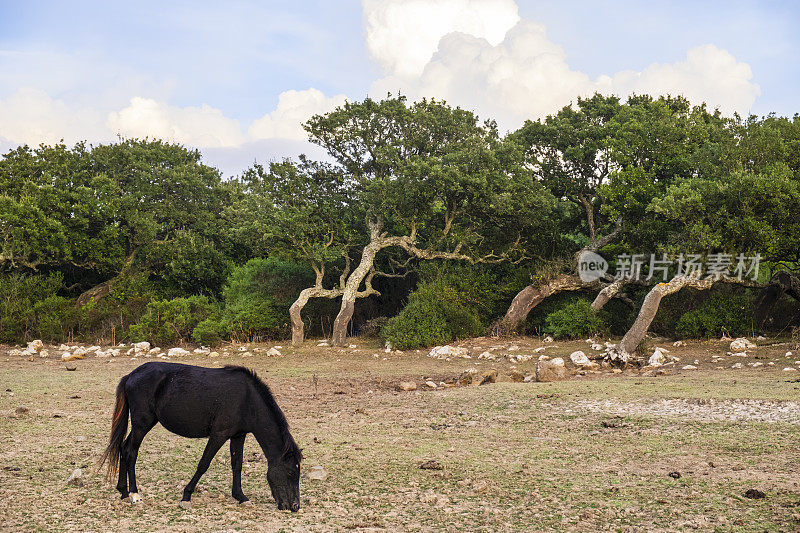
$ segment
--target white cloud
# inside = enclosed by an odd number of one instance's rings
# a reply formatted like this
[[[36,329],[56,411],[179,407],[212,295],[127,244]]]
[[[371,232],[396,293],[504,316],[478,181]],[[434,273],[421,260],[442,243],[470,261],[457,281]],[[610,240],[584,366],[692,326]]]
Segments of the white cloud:
[[[59,99],[55,99],[42,90],[28,87],[20,89],[4,99],[0,99],[0,140],[13,144],[27,144],[35,147],[41,143],[52,144],[63,140],[69,144],[87,138],[107,140],[108,136],[102,124],[102,112],[69,104]]]
[[[248,130],[249,138],[254,139],[264,139],[275,138],[297,140],[307,140],[307,134],[301,125],[314,115],[326,113],[345,103],[346,99],[345,95],[341,94],[326,98],[325,93],[313,88],[301,91],[291,90],[281,93],[275,110],[254,121]]]
[[[442,37],[453,32],[461,32],[485,39],[492,45],[500,43],[509,29],[519,20],[517,6],[513,0],[363,0],[363,17],[367,48],[374,59],[389,73],[404,76],[419,75],[436,50]]]
[[[227,147],[240,145],[245,139],[238,121],[227,117],[219,110],[204,104],[199,107],[175,107],[148,98],[134,97],[126,108],[109,114],[107,124],[109,129],[124,136],[138,138],[155,137],[196,147]]]
[[[440,37],[436,51],[417,76],[395,67],[394,72],[372,84],[370,93],[378,97],[399,91],[415,99],[425,96],[434,96],[476,111],[484,117],[496,118],[501,125],[510,129],[518,127],[525,119],[542,117],[556,111],[577,97],[599,92],[626,96],[633,92],[639,93],[684,95],[696,103],[703,101],[727,114],[734,112],[747,113],[761,90],[753,81],[750,66],[738,61],[728,52],[709,44],[690,49],[684,60],[669,64],[655,63],[641,71],[624,71],[592,79],[585,73],[572,69],[562,48],[548,39],[544,26],[523,19],[508,31],[500,42],[493,43],[478,32],[452,31]],[[395,39],[392,28],[407,21],[422,18],[428,10],[414,2],[381,0],[383,30],[366,25],[368,39],[371,31],[394,41],[384,43],[385,49],[394,51],[394,55],[384,56],[398,65],[417,62],[420,56],[417,48],[404,46],[404,39],[414,41],[415,35]],[[498,8],[507,9],[507,1],[497,0]],[[426,39],[431,36],[423,27],[420,34]],[[437,5],[451,2],[432,2]],[[492,2],[481,3],[485,7]]]

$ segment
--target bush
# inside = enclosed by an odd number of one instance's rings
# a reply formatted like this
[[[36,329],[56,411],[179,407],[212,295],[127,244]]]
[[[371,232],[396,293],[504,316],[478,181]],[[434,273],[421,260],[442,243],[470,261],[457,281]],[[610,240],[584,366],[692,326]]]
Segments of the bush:
[[[46,275],[16,275],[0,276],[0,341],[12,343],[27,341],[37,337],[50,342],[57,342],[63,340],[74,317],[74,313],[68,300],[57,295],[63,284],[63,279],[60,273]]]
[[[398,315],[390,319],[381,331],[381,335],[396,348],[409,349],[448,343],[455,339],[468,337],[480,334],[483,329],[477,317],[464,304],[464,295],[442,280],[421,283],[409,297],[409,303]]]
[[[751,331],[751,319],[752,301],[745,295],[730,295],[718,294],[712,296],[696,308],[683,314],[677,322],[676,331],[680,336],[693,338],[698,337],[720,337],[723,331],[734,337],[746,335]]]
[[[287,334],[289,322],[288,309],[296,299],[302,289],[311,285],[314,279],[313,273],[308,266],[275,258],[253,259],[233,271],[223,291],[225,304],[222,320],[224,330],[234,336],[250,340],[261,337],[276,338]]]
[[[545,331],[555,338],[577,338],[589,336],[599,332],[605,328],[600,315],[591,308],[591,303],[585,299],[579,299],[547,315],[545,319]]]
[[[156,300],[149,303],[146,311],[139,324],[130,328],[132,340],[147,340],[156,344],[177,344],[192,338],[192,333],[199,323],[215,315],[218,311],[217,305],[205,296],[191,296],[186,298],[177,298],[170,300]]]
[[[221,323],[217,319],[209,318],[199,323],[194,329],[192,333],[193,339],[199,344],[207,346],[214,346],[219,343],[224,333],[224,329]]]

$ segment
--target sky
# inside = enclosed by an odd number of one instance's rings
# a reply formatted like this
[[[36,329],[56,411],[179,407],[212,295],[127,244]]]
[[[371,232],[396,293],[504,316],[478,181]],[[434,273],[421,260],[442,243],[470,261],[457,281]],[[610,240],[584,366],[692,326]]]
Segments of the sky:
[[[301,124],[315,114],[328,112],[343,103],[400,92],[412,99],[432,96],[475,111],[482,117],[496,119],[503,130],[514,130],[527,119],[541,118],[595,91],[624,97],[631,93],[682,94],[697,103],[704,101],[725,113],[793,115],[800,111],[800,3],[771,1],[497,0],[230,1],[226,2],[178,1],[140,2],[0,0],[0,152],[22,144],[88,141],[92,143],[113,142],[118,136],[162,138],[202,150],[204,161],[221,169],[226,176],[237,174],[256,161],[263,163],[304,153],[321,157],[320,149],[308,143]]]

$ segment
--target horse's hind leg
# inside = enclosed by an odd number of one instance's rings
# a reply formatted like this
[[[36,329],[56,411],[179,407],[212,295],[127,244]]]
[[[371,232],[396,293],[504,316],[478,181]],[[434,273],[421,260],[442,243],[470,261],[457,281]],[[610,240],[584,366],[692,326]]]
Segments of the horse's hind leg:
[[[191,508],[190,499],[200,478],[207,470],[213,458],[227,439],[226,437],[217,436],[212,434],[208,441],[201,459],[198,465],[196,472],[184,490],[182,499],[180,505],[183,508]]]
[[[241,487],[241,474],[243,462],[243,451],[246,434],[241,436],[231,438],[230,443],[231,463],[233,479],[232,486],[232,495],[240,504],[244,504],[250,500],[244,494]]]
[[[126,460],[130,495],[130,500],[132,504],[140,502],[141,498],[138,492],[135,473],[135,466],[138,456],[138,451],[145,436],[155,424],[154,420],[144,424],[138,421],[134,423],[130,434],[128,438],[128,445],[124,450],[126,454],[125,459]]]
[[[127,498],[129,494],[128,487],[128,474],[127,451],[130,440],[130,434],[123,442],[121,450],[118,474],[118,482],[116,488],[120,492],[122,500],[123,499]]]

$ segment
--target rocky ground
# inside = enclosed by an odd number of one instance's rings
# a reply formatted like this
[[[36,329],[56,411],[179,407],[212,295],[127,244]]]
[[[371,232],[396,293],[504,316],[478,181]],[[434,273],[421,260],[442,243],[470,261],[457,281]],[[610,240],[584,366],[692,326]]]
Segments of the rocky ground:
[[[344,349],[310,341],[301,348],[269,344],[225,346],[220,348],[62,345],[0,346],[0,524],[3,530],[176,531],[483,530],[790,530],[800,528],[800,353],[789,339],[729,339],[674,344],[663,339],[649,339],[641,367],[616,369],[602,360],[613,339],[561,342],[535,338],[481,338],[429,350],[399,352],[360,338]],[[144,441],[137,470],[144,501],[139,507],[119,501],[112,487],[93,471],[105,444],[118,378],[150,358],[210,366],[240,364],[254,368],[270,384],[305,454],[301,512],[293,514],[277,511],[265,481],[266,466],[252,438],[247,439],[243,486],[255,505],[240,508],[227,497],[230,487],[229,457],[224,447],[202,480],[191,511],[178,508],[177,502],[202,453],[203,441],[179,438],[157,426]]]

